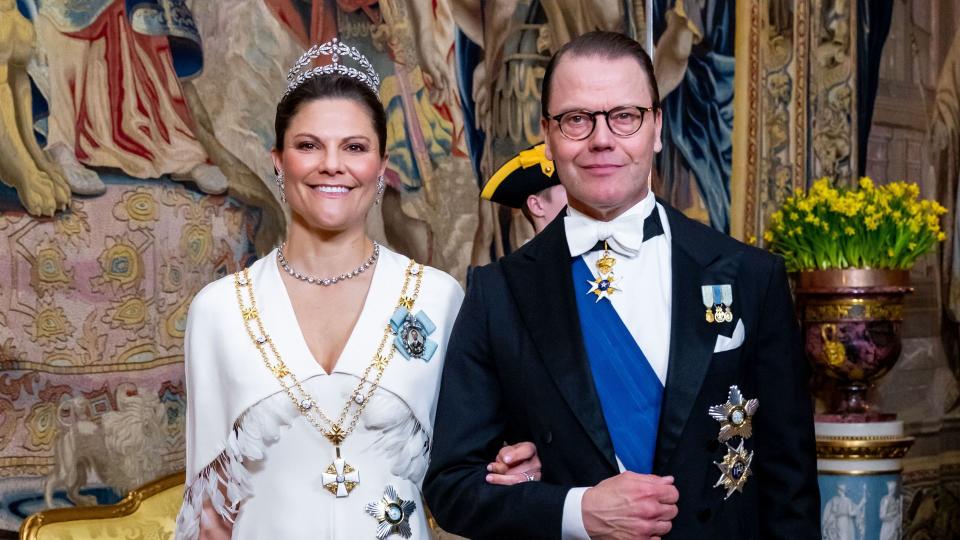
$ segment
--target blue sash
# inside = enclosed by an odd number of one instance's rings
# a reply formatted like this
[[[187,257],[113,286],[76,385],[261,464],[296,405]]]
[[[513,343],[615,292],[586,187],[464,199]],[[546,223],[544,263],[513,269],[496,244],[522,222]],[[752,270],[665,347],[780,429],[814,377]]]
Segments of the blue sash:
[[[663,386],[644,354],[608,299],[596,302],[596,296],[584,294],[588,281],[595,279],[581,257],[576,257],[572,269],[574,288],[586,352],[608,430],[617,455],[627,470],[648,474],[652,472],[663,390]]]

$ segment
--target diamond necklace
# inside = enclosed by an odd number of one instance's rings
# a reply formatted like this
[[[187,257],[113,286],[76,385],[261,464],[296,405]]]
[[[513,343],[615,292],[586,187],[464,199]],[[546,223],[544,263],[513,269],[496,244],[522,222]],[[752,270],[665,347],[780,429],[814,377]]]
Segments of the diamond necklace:
[[[277,251],[277,256],[278,262],[282,269],[294,278],[309,283],[324,286],[330,286],[344,280],[350,279],[364,272],[378,260],[379,252],[379,244],[373,241],[373,254],[357,268],[349,272],[334,277],[326,278],[311,276],[302,273],[293,268],[287,261],[283,253],[285,246],[284,242]]]
[[[347,400],[337,419],[333,420],[324,413],[282,359],[259,314],[249,270],[245,269],[234,274],[236,297],[245,330],[259,353],[267,369],[272,373],[301,415],[335,447],[335,458],[322,475],[321,483],[325,489],[337,497],[347,497],[360,481],[358,470],[345,461],[341,454],[341,445],[355,429],[362,412],[379,386],[380,381],[396,350],[391,339],[394,335],[392,327],[388,322],[371,362],[364,371],[357,386]],[[402,289],[394,311],[414,305],[419,295],[425,266],[410,260],[406,268]],[[408,292],[413,280],[413,292]]]

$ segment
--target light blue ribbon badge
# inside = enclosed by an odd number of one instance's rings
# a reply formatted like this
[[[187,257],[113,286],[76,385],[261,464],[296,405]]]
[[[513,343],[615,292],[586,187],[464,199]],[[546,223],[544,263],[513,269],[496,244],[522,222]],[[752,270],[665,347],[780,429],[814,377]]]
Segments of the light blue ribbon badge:
[[[403,306],[397,308],[389,323],[395,334],[394,345],[401,355],[408,360],[416,358],[429,362],[439,345],[428,337],[437,329],[435,325],[427,315],[421,310],[414,316]]]

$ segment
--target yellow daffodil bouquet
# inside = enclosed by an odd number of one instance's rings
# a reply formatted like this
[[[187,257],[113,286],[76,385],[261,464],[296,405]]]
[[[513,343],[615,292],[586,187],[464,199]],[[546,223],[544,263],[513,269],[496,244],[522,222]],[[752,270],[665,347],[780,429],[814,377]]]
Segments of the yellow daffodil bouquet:
[[[852,268],[909,269],[920,256],[933,249],[945,236],[940,227],[940,217],[947,210],[935,201],[919,199],[919,188],[915,183],[895,182],[876,187],[870,178],[863,177],[856,188],[833,187],[827,178],[818,179],[807,192],[798,190],[783,203],[782,207],[771,215],[769,227],[764,234],[765,247],[784,257],[788,271],[818,270]]]

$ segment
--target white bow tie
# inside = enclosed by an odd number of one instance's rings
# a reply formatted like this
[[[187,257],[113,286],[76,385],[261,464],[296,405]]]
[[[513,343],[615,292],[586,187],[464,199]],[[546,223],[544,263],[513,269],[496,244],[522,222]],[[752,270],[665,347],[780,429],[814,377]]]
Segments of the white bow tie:
[[[610,222],[604,222],[581,216],[565,216],[564,224],[568,246],[572,257],[577,257],[591,250],[598,242],[606,241],[611,249],[625,256],[632,258],[638,254],[643,241],[644,229],[644,219],[636,214],[619,217]]]

